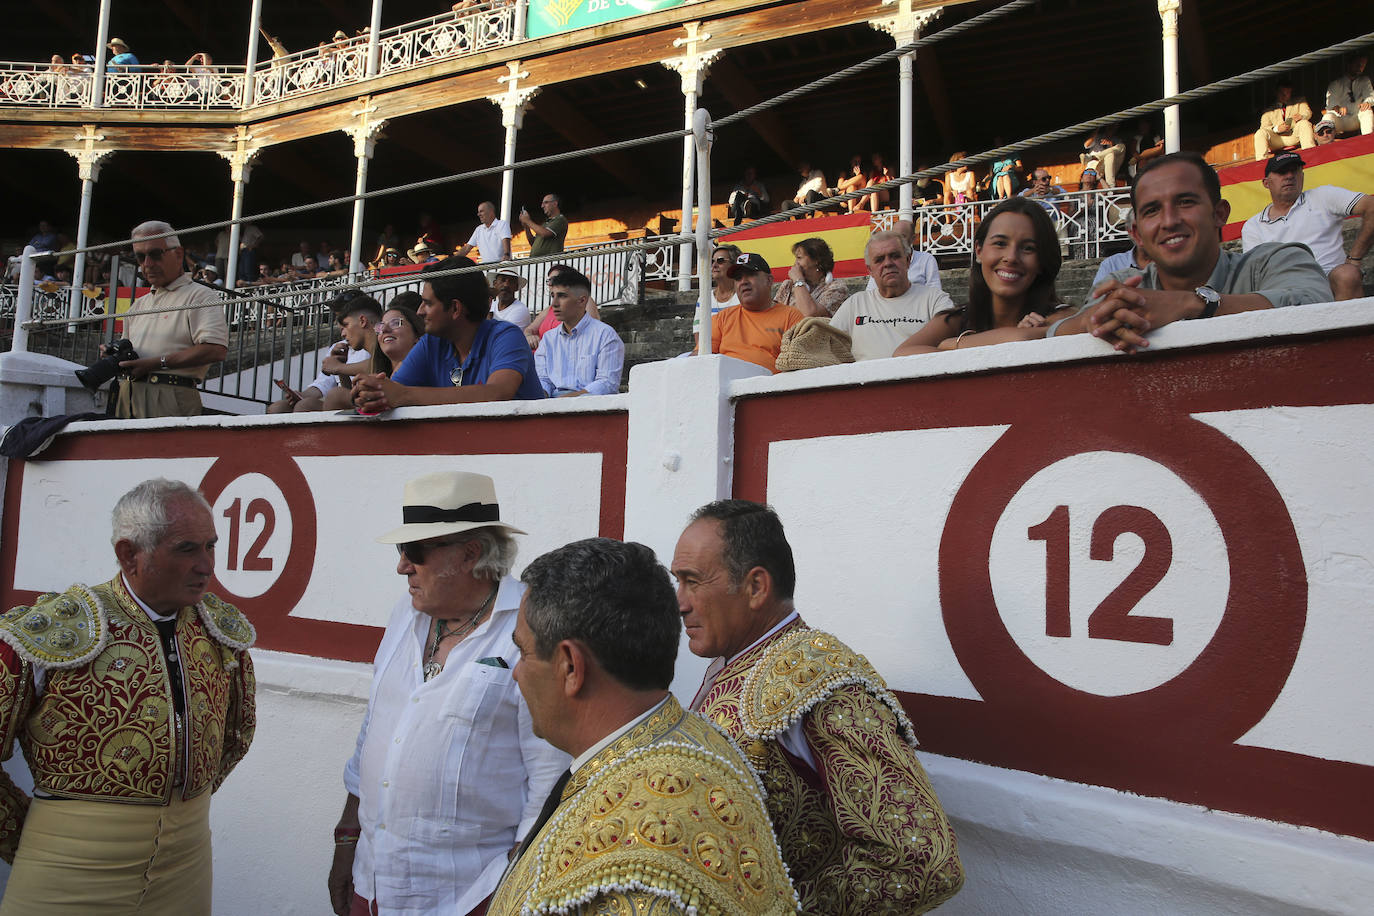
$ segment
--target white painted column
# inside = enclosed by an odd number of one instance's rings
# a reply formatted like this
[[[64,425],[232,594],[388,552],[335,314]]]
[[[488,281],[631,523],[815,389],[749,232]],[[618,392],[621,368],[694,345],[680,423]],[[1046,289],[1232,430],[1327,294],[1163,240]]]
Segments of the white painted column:
[[[261,24],[261,16],[262,0],[253,0],[250,16],[248,43],[245,61],[244,93],[241,102],[242,107],[247,108],[254,104],[254,73],[257,62],[259,32]]]
[[[103,100],[107,54],[107,43],[109,39],[109,27],[111,0],[101,0],[93,77],[92,82],[92,93],[90,104],[91,108],[102,108]]]
[[[11,348],[13,353],[26,352],[28,343],[29,332],[25,325],[31,320],[36,266],[34,256],[39,253],[32,245],[26,245],[23,252],[20,268],[19,286],[17,296],[15,318]]]
[[[700,22],[688,22],[684,27],[688,36],[674,39],[674,47],[686,48],[683,57],[663,61],[663,65],[680,74],[684,99],[684,128],[693,131],[697,108],[697,102],[708,67],[721,54],[720,50],[703,50],[703,44],[712,37],[707,33],[699,33]],[[678,266],[678,290],[690,290],[693,271],[692,213],[694,201],[696,150],[694,136],[686,135],[683,142],[682,179],[682,217],[678,231],[683,240],[679,247]],[[710,227],[709,186],[705,198],[708,206],[699,212],[697,219]],[[704,280],[702,287],[708,286],[709,282]]]
[[[379,72],[380,62],[380,50],[379,35],[381,27],[382,0],[373,0],[368,41],[366,72],[366,77],[373,77]]]
[[[915,52],[899,57],[899,153],[898,174],[902,176],[910,175],[915,171],[914,158],[914,70]],[[895,14],[886,18],[870,20],[870,26],[891,35],[897,48],[915,41],[929,24],[942,15],[944,7],[935,7],[917,11],[912,9],[912,0],[884,0],[884,4],[896,6]],[[899,192],[899,219],[910,220],[913,215],[913,191],[911,183],[901,185]]]
[[[238,280],[242,209],[246,186],[250,178],[252,165],[260,151],[247,145],[252,136],[240,125],[236,139],[236,150],[220,153],[229,163],[234,187],[232,204],[228,262],[226,266],[227,277],[222,278],[226,288],[231,291],[236,288]]]
[[[361,195],[366,192],[368,164],[374,153],[376,141],[382,137],[382,131],[388,122],[384,119],[372,119],[376,109],[369,98],[365,97],[360,108],[353,111],[356,120],[354,124],[342,130],[353,139],[357,168],[354,194]],[[350,278],[360,277],[365,269],[362,250],[362,236],[364,229],[365,202],[360,196],[354,203],[350,250],[351,255]]]
[[[704,109],[698,109],[695,114],[692,137],[697,165],[698,208],[701,214],[710,214],[711,165],[710,156],[714,135],[709,113]],[[712,345],[712,317],[713,295],[709,281],[699,283],[698,317],[698,355],[710,354]],[[710,276],[709,263],[711,253],[709,239],[711,224],[710,218],[697,218],[696,226],[697,275],[703,278]]]
[[[1182,0],[1158,0],[1158,9],[1162,22],[1164,96],[1169,97],[1179,93],[1178,31]],[[1165,109],[1164,130],[1166,153],[1178,152],[1181,146],[1180,106],[1172,105]]]
[[[502,176],[502,186],[499,210],[499,218],[505,221],[515,232],[515,224],[512,219],[514,171],[508,167],[514,164],[518,132],[523,125],[523,115],[530,107],[529,102],[540,90],[540,86],[521,86],[521,81],[529,77],[529,72],[520,69],[520,61],[507,62],[508,73],[497,78],[498,83],[505,84],[505,91],[487,98],[500,108],[504,133],[503,164],[507,167]]]
[[[72,284],[69,303],[68,318],[80,317],[83,298],[82,290],[86,258],[84,249],[87,245],[90,213],[94,187],[99,175],[100,161],[110,154],[112,150],[95,148],[96,142],[104,139],[103,135],[98,133],[94,125],[83,125],[83,132],[76,137],[84,144],[79,148],[65,150],[77,161],[79,176],[82,183],[76,242],[77,251],[74,258]]]

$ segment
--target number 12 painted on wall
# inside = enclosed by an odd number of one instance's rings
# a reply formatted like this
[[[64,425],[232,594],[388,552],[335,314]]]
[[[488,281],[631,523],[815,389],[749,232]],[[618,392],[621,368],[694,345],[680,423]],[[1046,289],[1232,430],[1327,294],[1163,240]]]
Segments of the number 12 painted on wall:
[[[1133,533],[1142,539],[1145,550],[1140,562],[1092,612],[1088,620],[1088,637],[1169,646],[1173,641],[1173,619],[1132,615],[1131,610],[1165,577],[1173,558],[1172,540],[1164,523],[1152,512],[1142,507],[1119,505],[1105,510],[1093,523],[1089,558],[1096,560],[1112,560],[1117,539],[1124,534]],[[1069,507],[1059,504],[1044,521],[1027,529],[1028,539],[1046,542],[1046,636],[1065,638],[1071,637],[1069,529]]]
[[[270,571],[273,567],[273,559],[261,555],[275,528],[275,512],[270,502],[259,496],[248,503],[246,514],[242,516],[243,521],[250,524],[259,517],[264,519],[263,527],[243,558],[242,567],[243,571]],[[236,498],[221,514],[229,520],[228,553],[226,564],[229,570],[237,570],[239,555],[239,533],[242,504],[242,498]]]

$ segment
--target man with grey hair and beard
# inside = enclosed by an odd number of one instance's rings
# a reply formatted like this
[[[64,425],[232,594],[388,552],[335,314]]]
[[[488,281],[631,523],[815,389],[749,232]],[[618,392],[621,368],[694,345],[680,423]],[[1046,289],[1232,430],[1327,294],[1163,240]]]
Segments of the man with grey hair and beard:
[[[248,649],[256,634],[244,615],[206,590],[213,576],[216,531],[211,509],[199,492],[181,481],[153,479],[132,488],[113,507],[111,540],[120,570],[111,581],[91,586],[77,584],[0,616],[0,759],[8,758],[17,739],[35,781],[32,799],[0,772],[0,858],[13,862],[0,913],[28,916],[63,916],[74,913],[125,913],[210,916],[212,871],[210,798],[247,751],[255,731],[255,683]]]
[[[228,329],[219,294],[194,282],[185,267],[185,252],[169,224],[160,221],[147,221],[132,229],[134,259],[153,291],[135,301],[124,317],[126,333],[139,358],[120,362],[115,417],[138,418],[200,415],[202,405],[197,383],[205,378],[211,364],[223,361],[227,357]]]
[[[534,736],[529,711],[511,674],[519,657],[512,655],[511,640],[524,587],[509,574],[517,552],[513,535],[526,533],[503,520],[491,477],[449,470],[413,479],[404,486],[402,525],[377,539],[398,548],[397,573],[406,577],[409,592],[394,608],[377,653],[369,701],[352,758],[345,765],[346,804],[334,833],[335,853],[327,883],[333,912],[341,916],[396,913],[458,916],[483,913],[511,852],[536,821],[545,798],[570,758]]]

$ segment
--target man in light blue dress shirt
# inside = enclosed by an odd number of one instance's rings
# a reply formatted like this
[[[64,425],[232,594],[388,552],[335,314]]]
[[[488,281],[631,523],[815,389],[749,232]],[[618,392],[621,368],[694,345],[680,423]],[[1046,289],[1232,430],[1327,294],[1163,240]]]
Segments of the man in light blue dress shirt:
[[[534,358],[540,385],[550,397],[561,397],[618,393],[624,362],[624,344],[612,328],[587,313],[591,284],[587,277],[575,270],[565,270],[549,281],[551,305],[560,323],[543,337]]]

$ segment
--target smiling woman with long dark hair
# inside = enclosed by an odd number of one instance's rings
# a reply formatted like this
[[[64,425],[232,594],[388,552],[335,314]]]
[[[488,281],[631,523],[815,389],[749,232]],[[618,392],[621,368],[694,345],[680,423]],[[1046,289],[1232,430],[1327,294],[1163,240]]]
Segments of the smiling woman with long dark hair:
[[[1039,203],[1023,198],[1011,198],[993,209],[981,222],[975,234],[975,262],[970,269],[968,302],[954,309],[940,312],[893,352],[897,356],[1043,337],[1047,317],[1065,306],[1061,305],[1054,286],[1061,264],[1061,252],[1053,224]]]

